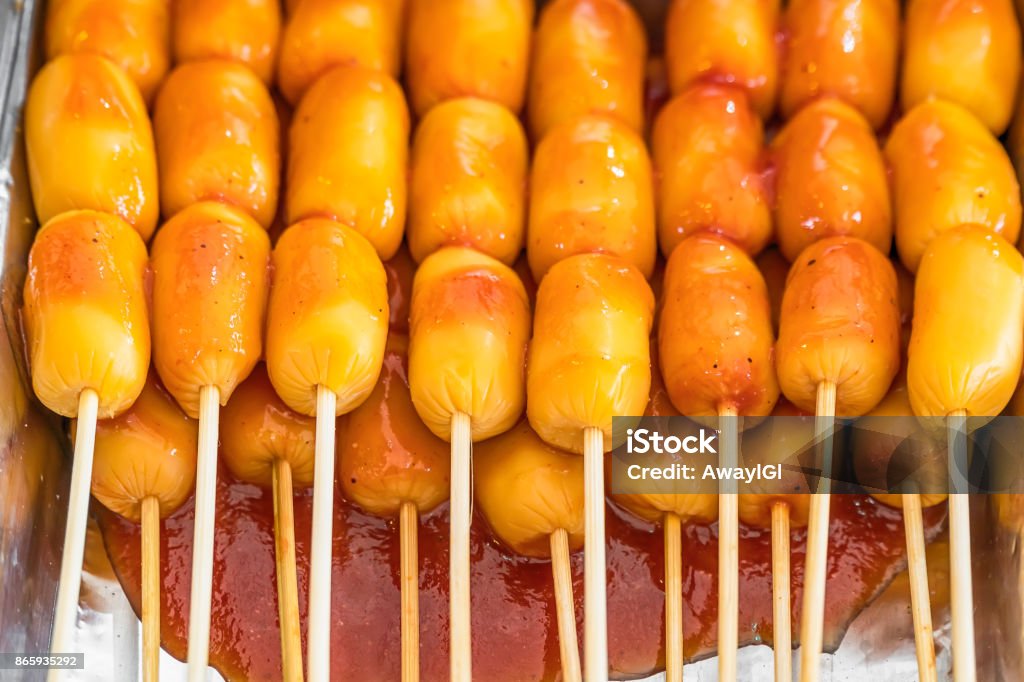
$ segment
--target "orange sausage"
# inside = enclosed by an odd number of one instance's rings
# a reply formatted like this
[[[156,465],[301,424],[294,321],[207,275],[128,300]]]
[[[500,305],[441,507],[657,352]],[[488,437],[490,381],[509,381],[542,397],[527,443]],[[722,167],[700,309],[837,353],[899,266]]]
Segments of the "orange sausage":
[[[112,215],[94,211],[73,211],[56,216],[39,230],[29,255],[24,292],[23,318],[33,388],[40,401],[49,409],[68,418],[76,416],[81,392],[88,388],[98,392],[100,419],[112,418],[129,408],[143,389],[150,360],[150,337],[146,299],[147,255],[144,243],[126,222]]]
[[[984,126],[966,110],[954,104],[938,100],[929,100],[909,111],[895,126],[885,146],[885,155],[891,169],[894,205],[896,244],[902,261],[911,272],[915,272],[925,248],[942,231],[967,223],[983,224],[1012,242],[1017,240],[1021,223],[1021,202],[1019,186],[1006,151]]]
[[[450,445],[431,433],[415,412],[410,393],[407,366],[407,337],[393,334],[388,338],[382,371],[377,384],[365,402],[350,413],[339,418],[337,440],[337,476],[345,497],[371,513],[385,517],[397,515],[403,503],[409,502],[415,505],[419,513],[427,513],[449,497]]]
[[[95,438],[95,456],[92,473],[92,494],[108,509],[135,522],[141,519],[142,499],[151,496],[157,498],[161,517],[166,517],[180,507],[191,494],[195,483],[198,434],[198,423],[187,417],[151,374],[139,397],[129,409],[115,418],[98,421]]]
[[[393,256],[402,241],[406,209],[406,160],[409,131],[408,114],[400,87],[386,75],[362,68],[338,67],[320,78],[310,89],[295,112],[290,132],[286,182],[286,220],[290,224],[307,217],[327,216],[352,227],[369,240],[384,261]]]
[[[786,39],[781,75],[780,109],[783,116],[789,118],[808,102],[821,95],[838,97],[858,110],[876,130],[887,121],[893,105],[900,40],[900,4],[898,0],[790,0],[783,15],[783,28]]]
[[[491,528],[501,541],[520,555],[542,558],[550,557],[550,535],[560,529],[567,531],[570,551],[578,550],[584,545],[584,475],[582,458],[550,446],[535,434],[524,419],[513,430],[480,444],[474,451],[474,493],[477,504]]]
[[[896,276],[891,262],[869,243],[852,237],[839,236],[818,241],[802,252],[790,271],[782,303],[777,351],[778,380],[785,396],[801,410],[814,411],[819,384],[828,381],[835,383],[837,388],[836,416],[859,416],[874,408],[885,395],[900,364],[898,292]]]
[[[857,110],[837,99],[820,99],[810,104],[794,116],[772,141],[772,156],[776,177],[776,197],[774,214],[778,245],[783,255],[792,263],[807,246],[819,239],[836,235],[851,235],[867,241],[884,254],[890,253],[892,238],[892,216],[886,167],[872,128]]]
[[[447,99],[471,96],[493,101],[516,113],[522,108],[525,94],[534,6],[533,0],[409,0],[405,63],[410,103],[416,114],[421,117],[433,106]]]
[[[297,105],[304,94],[320,76],[338,65],[358,65],[397,78],[400,66],[400,59],[403,0],[302,0],[289,15],[281,39],[280,58],[278,66],[278,82],[282,93],[292,105]]]
[[[674,93],[680,93],[695,81],[701,79],[738,85],[749,93],[754,108],[762,118],[767,119],[774,109],[778,85],[778,51],[776,36],[779,20],[779,0],[673,0],[669,7],[665,30],[665,55],[670,89]]]
[[[611,449],[612,416],[642,414],[647,403],[651,382],[649,339],[654,309],[653,295],[643,275],[630,263],[618,257],[602,254],[580,254],[561,261],[552,268],[539,287],[527,371],[527,412],[531,427],[549,444],[582,454],[584,428],[595,427],[603,431],[606,452]]]
[[[412,259],[407,248],[401,248],[394,257],[383,263],[386,274],[389,306],[389,331],[401,334],[408,334],[409,307],[416,264]]]
[[[666,270],[663,295],[664,301],[658,329],[659,353],[662,372],[672,402],[683,415],[695,417],[716,417],[727,409],[740,416],[765,416],[770,413],[780,394],[774,364],[774,336],[771,323],[771,313],[766,284],[756,265],[742,249],[720,236],[709,234],[698,234],[682,242],[673,253]]]
[[[212,60],[189,63],[176,68],[168,78],[156,101],[153,120],[158,156],[162,213],[168,218],[191,204],[205,200],[223,201],[245,210],[265,228],[270,226],[276,215],[280,174],[280,128],[274,104],[262,82],[245,66],[232,62]]]
[[[45,29],[45,46],[46,60],[51,61],[63,54],[93,54],[108,58],[124,70],[139,89],[145,102],[150,102],[169,68],[170,62],[170,28],[169,3],[165,0],[51,0],[47,5]]]
[[[30,183],[37,217],[43,224],[64,211],[75,209],[93,209],[117,215],[134,227],[146,241],[155,229],[159,214],[157,168],[152,132],[146,108],[137,88],[124,71],[105,58],[87,54],[59,56],[40,70],[29,90],[25,111],[25,132]]]
[[[217,386],[221,405],[226,403],[237,386],[249,375],[262,353],[262,336],[268,290],[269,239],[261,227],[240,210],[214,202],[203,202],[184,209],[162,227],[154,240],[152,248],[154,365],[164,384],[189,416],[198,418],[200,390],[206,386]]]
[[[658,234],[662,252],[668,257],[679,243],[693,233],[708,230],[730,238],[751,254],[760,253],[771,239],[772,227],[768,189],[763,179],[764,136],[761,122],[750,106],[748,99],[742,92],[729,87],[707,84],[698,84],[675,97],[658,114],[652,133],[652,149],[657,187]]]
[[[173,0],[173,40],[175,61],[179,64],[206,59],[220,59],[236,61],[246,65],[268,86],[273,82],[282,22],[280,3],[276,0]]]
[[[240,384],[222,410],[220,426],[221,455],[226,466],[236,478],[259,485],[268,489],[272,487],[274,463],[279,460],[287,462],[290,466],[293,485],[302,488],[312,487],[314,476],[315,418],[293,412],[274,392],[264,365],[258,364],[245,381]]]
[[[529,85],[528,112],[529,130],[534,141],[539,141],[554,127],[588,113],[604,113],[614,115],[639,134],[643,129],[644,82],[647,53],[645,30],[634,9],[625,0],[554,0],[542,10],[534,38]]]
[[[611,253],[630,261],[648,278],[652,273],[657,252],[651,165],[643,140],[626,125],[608,116],[587,116],[564,124],[551,131],[537,147],[530,175],[530,200],[527,240],[527,253],[532,273],[539,282],[555,263],[574,254],[595,251]]]
[[[1021,34],[1012,0],[912,0],[907,3],[901,87],[901,103],[905,111],[933,97],[954,102],[968,109],[996,135],[1002,134],[1012,115],[1021,68]]]
[[[473,441],[481,440],[509,430],[521,416],[525,397],[524,372],[526,349],[530,331],[530,309],[525,289],[513,270],[492,258],[468,248],[450,247],[431,254],[416,272],[410,310],[409,379],[413,404],[428,428],[439,437],[449,440],[453,415],[459,412],[470,415]]]
[[[322,385],[337,394],[336,413],[340,415],[352,410],[367,398],[377,381],[383,359],[389,319],[386,274],[370,243],[355,230],[327,219],[307,219],[288,228],[279,240],[272,255],[274,278],[268,305],[265,357],[269,376],[278,395],[292,410],[315,417],[318,387]]]
[[[482,99],[464,98],[447,101],[435,107],[422,119],[415,133],[410,160],[408,243],[413,257],[419,262],[444,245],[464,245],[473,247],[511,266],[522,250],[524,236],[528,148],[526,138],[518,119],[502,106]]]

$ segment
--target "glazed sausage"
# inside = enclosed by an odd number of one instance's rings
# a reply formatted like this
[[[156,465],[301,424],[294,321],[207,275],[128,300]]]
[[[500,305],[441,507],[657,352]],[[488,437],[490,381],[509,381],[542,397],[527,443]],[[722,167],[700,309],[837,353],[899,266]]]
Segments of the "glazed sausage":
[[[235,61],[246,65],[268,86],[273,82],[282,22],[280,3],[276,0],[174,0],[172,4],[174,16],[173,27],[173,43],[175,60],[178,64],[209,59],[221,59]]]
[[[433,433],[447,441],[450,437],[452,415],[460,412],[470,416],[473,441],[481,440],[508,430],[521,416],[525,397],[524,376],[525,353],[530,331],[530,309],[525,289],[514,271],[493,258],[464,247],[449,247],[436,252],[425,260],[416,273],[410,310],[409,375],[412,401],[419,415]]]
[[[776,177],[774,219],[778,246],[788,261],[794,261],[805,248],[818,239],[836,235],[851,235],[867,241],[884,254],[890,253],[892,238],[892,216],[886,167],[871,126],[857,110],[839,100],[830,98],[817,100],[803,109],[790,120],[772,142],[772,159]]]
[[[123,70],[105,58],[88,54],[59,56],[40,70],[29,90],[25,111],[25,130],[29,177],[37,217],[43,224],[62,212],[75,209],[91,209],[115,214],[133,226],[146,242],[155,229],[159,214],[157,168],[152,131],[146,108],[138,89]]]
[[[400,248],[394,257],[383,263],[387,279],[389,310],[389,330],[401,334],[408,334],[409,307],[416,264],[412,259],[407,248]]]
[[[316,416],[317,386],[322,385],[337,394],[336,411],[339,416],[364,402],[376,383],[383,360],[389,318],[387,284],[385,271],[371,244],[355,230],[327,219],[307,219],[288,228],[279,240],[272,254],[274,278],[270,293],[267,317],[266,360],[269,377],[277,393],[290,408],[302,414]]]
[[[469,245],[511,266],[522,249],[524,236],[528,148],[526,138],[518,119],[502,106],[482,99],[462,98],[447,101],[430,110],[419,124],[414,137],[410,161],[408,242],[413,258],[420,261],[444,245]]]
[[[447,99],[471,96],[493,101],[517,114],[523,106],[529,61],[530,42],[535,3],[531,0],[409,0],[405,61],[410,103],[416,115],[422,116],[433,106]]]
[[[836,384],[836,416],[860,416],[873,408],[884,397],[899,367],[899,317],[896,276],[891,262],[869,243],[852,237],[839,236],[818,241],[802,252],[790,271],[780,313],[780,331],[777,346],[777,363],[779,382],[783,393],[799,409],[810,412],[816,410],[816,390],[826,380]]]
[[[168,78],[156,101],[153,120],[159,166],[160,194],[163,215],[168,219],[191,204],[205,200],[223,201],[245,210],[265,228],[269,228],[276,215],[280,174],[280,128],[274,104],[263,83],[244,65],[220,60],[191,62],[177,67]]]
[[[81,392],[86,388],[98,392],[100,419],[112,418],[129,408],[143,389],[150,360],[150,337],[146,298],[147,253],[143,242],[127,223],[115,216],[97,211],[71,211],[53,218],[39,230],[29,255],[24,292],[23,316],[33,389],[41,402],[52,411],[67,417],[76,417]]]
[[[763,179],[764,136],[761,122],[742,91],[727,86],[697,84],[673,98],[659,113],[652,132],[652,150],[657,192],[658,237],[662,252],[667,258],[680,242],[695,232],[708,230],[730,238],[750,254],[757,254],[768,244],[772,235],[772,220],[767,186]]]
[[[289,224],[314,216],[330,217],[352,227],[369,240],[384,261],[393,256],[402,241],[406,209],[406,161],[409,126],[408,114],[400,87],[386,75],[358,67],[339,67],[322,76],[310,89],[295,112],[290,131],[286,183],[286,219]]]
[[[885,155],[891,168],[895,219],[896,245],[903,263],[912,272],[916,272],[922,254],[932,239],[942,231],[967,223],[983,224],[1012,242],[1017,240],[1021,222],[1021,203],[1019,186],[1006,151],[975,117],[960,106],[939,100],[929,100],[909,111],[895,126],[885,146]]]
[[[530,175],[530,201],[527,238],[527,253],[533,277],[540,282],[555,262],[575,254],[594,251],[611,253],[630,261],[646,278],[652,274],[657,251],[651,164],[643,140],[626,125],[611,117],[591,115],[568,122],[552,130],[537,148]]]

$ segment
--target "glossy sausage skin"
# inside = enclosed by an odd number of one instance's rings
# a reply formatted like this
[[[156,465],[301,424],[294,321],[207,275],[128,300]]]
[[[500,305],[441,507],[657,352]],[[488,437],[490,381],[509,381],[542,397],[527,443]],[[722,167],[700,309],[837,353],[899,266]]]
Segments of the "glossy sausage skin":
[[[1021,34],[1012,0],[911,0],[907,5],[901,87],[901,103],[905,111],[930,98],[935,97],[957,103],[971,111],[996,135],[1002,134],[1010,121],[1021,70]]]
[[[242,211],[219,203],[203,202],[187,207],[164,225],[155,237],[152,248],[153,290],[153,361],[163,383],[189,416],[198,418],[200,389],[205,386],[218,387],[221,405],[227,402],[237,385],[246,378],[262,355],[263,329],[268,291],[268,270],[270,243],[265,231]]]
[[[1017,240],[1021,223],[1021,202],[1019,186],[1011,163],[1004,148],[974,116],[958,105],[938,100],[929,100],[909,111],[895,126],[885,146],[885,155],[891,169],[894,207],[896,243],[902,262],[911,272],[915,272],[925,248],[942,231],[967,223],[983,224],[1012,242]]]
[[[476,98],[462,98],[447,101],[435,107],[421,120],[414,137],[410,161],[408,241],[413,258],[420,262],[431,253],[446,245],[469,245],[511,266],[521,251],[524,238],[528,147],[524,131],[515,116],[499,104]]]
[[[955,410],[966,410],[971,417],[990,417],[998,415],[1010,400],[1021,374],[1024,319],[1024,260],[1014,246],[1001,237],[979,226],[966,225],[943,233],[932,242],[922,259],[915,286],[915,315],[908,353],[908,384],[911,404],[916,415],[943,417]]]
[[[584,483],[583,458],[550,446],[534,433],[526,419],[522,421],[509,432],[480,444],[474,451],[474,495],[478,506],[493,531],[503,543],[520,555],[542,558],[550,557],[550,535],[561,528],[568,533],[570,552],[581,548],[584,543]]]
[[[99,418],[111,418],[129,408],[143,389],[150,360],[150,334],[146,299],[147,255],[144,243],[126,222],[112,215],[95,211],[70,211],[47,222],[37,234],[29,256],[25,285],[23,317],[33,388],[40,401],[51,410],[66,417],[76,417],[81,392],[89,387],[99,394]]]
[[[539,286],[527,372],[527,412],[531,427],[548,443],[573,452],[583,453],[584,428],[595,427],[603,430],[605,451],[611,450],[612,416],[642,414],[648,401],[651,379],[649,339],[654,309],[653,295],[643,275],[626,260],[603,254],[580,254],[561,261],[552,268]]]
[[[529,130],[533,140],[538,142],[554,127],[588,113],[603,113],[615,116],[639,134],[644,126],[643,103],[647,48],[645,31],[634,9],[624,0],[555,0],[543,8],[534,37],[528,103]]]
[[[267,85],[273,83],[282,23],[280,3],[276,0],[173,0],[173,43],[175,60],[178,64],[209,59],[221,59],[235,61],[246,65]]]
[[[45,51],[48,62],[63,54],[93,54],[108,58],[124,70],[135,83],[146,103],[151,101],[170,66],[170,18],[167,0],[54,0],[47,3],[45,31]]]
[[[327,219],[307,219],[288,228],[276,244],[272,257],[274,274],[268,306],[266,356],[268,373],[277,393],[290,408],[305,415],[316,416],[317,386],[322,385],[337,394],[336,412],[339,416],[361,404],[371,392],[377,380],[383,360],[389,317],[386,274],[370,243],[355,230]]]
[[[409,0],[405,62],[410,104],[418,116],[422,116],[433,106],[447,99],[471,96],[493,101],[517,114],[523,106],[529,62],[531,33],[535,3],[531,0]]]
[[[779,61],[776,41],[779,19],[779,0],[673,0],[669,7],[665,29],[665,54],[670,90],[678,94],[698,80],[732,84],[747,90],[754,108],[763,119],[768,118],[774,109],[777,94]]]
[[[246,380],[240,384],[222,410],[220,423],[221,457],[234,477],[269,489],[272,485],[274,462],[279,459],[290,464],[293,485],[300,488],[312,486],[314,478],[315,418],[292,411],[275,393],[264,364],[258,364]]]
[[[198,423],[183,414],[170,395],[165,392],[154,375],[150,375],[139,397],[129,409],[116,417],[97,421],[92,477],[92,494],[107,508],[137,523],[141,519],[141,500],[151,496],[157,498],[161,517],[165,517],[177,510],[192,494],[196,472]]]
[[[155,229],[159,214],[157,168],[152,131],[146,108],[138,89],[122,69],[103,57],[87,54],[60,56],[39,70],[29,90],[25,111],[25,132],[30,183],[37,217],[43,224],[62,212],[75,209],[91,209],[115,214],[133,226],[146,242]]]
[[[278,68],[278,83],[282,93],[292,105],[297,105],[304,94],[320,76],[337,66],[356,65],[394,77],[398,75],[400,63],[402,16],[402,0],[302,0],[288,18],[282,35]]]
[[[781,74],[780,111],[788,119],[807,103],[820,96],[836,96],[856,108],[876,130],[887,121],[893,107],[900,39],[900,0],[790,0],[784,12],[783,23],[786,45]]]
[[[821,382],[830,381],[837,385],[836,416],[859,416],[870,410],[884,397],[900,364],[898,292],[896,276],[891,262],[869,243],[852,237],[832,237],[817,242],[802,252],[790,271],[782,303],[777,351],[777,363],[780,386],[786,397],[802,410],[813,412],[816,407],[816,392]]]
[[[411,398],[408,379],[407,358],[408,338],[393,333],[388,339],[382,371],[377,384],[365,402],[350,413],[339,418],[336,447],[338,479],[345,497],[371,513],[385,517],[397,516],[403,503],[413,503],[421,514],[429,512],[449,497],[450,445],[429,431],[416,413]]]
[[[205,200],[223,201],[245,210],[265,228],[270,226],[276,214],[280,176],[280,127],[273,101],[262,82],[244,65],[221,60],[209,60],[180,65],[169,76],[156,101],[153,120],[158,155],[162,212],[167,219],[191,204]]]
[[[536,149],[530,176],[530,202],[527,235],[527,253],[532,273],[539,282],[556,262],[575,254],[589,252],[607,252],[628,260],[647,277],[652,274],[657,251],[651,164],[643,140],[626,125],[611,117],[590,115],[566,123],[552,130]]]
[[[884,254],[890,253],[892,238],[892,214],[886,166],[872,129],[857,110],[838,99],[818,99],[804,108],[790,120],[772,142],[772,157],[776,182],[774,215],[779,248],[788,261],[795,261],[802,250],[818,239],[838,235],[851,235],[869,242]]]
[[[514,271],[493,258],[465,247],[448,247],[429,256],[418,269],[414,280],[410,314],[409,379],[413,403],[418,414],[432,432],[446,440],[450,438],[451,418],[457,411],[470,416],[473,440],[480,440],[502,433],[516,423],[522,413],[525,396],[524,371],[526,348],[530,331],[530,309],[525,289]]]
[[[359,67],[339,67],[322,76],[310,89],[295,112],[290,130],[286,185],[286,217],[289,224],[314,216],[328,217],[354,228],[371,242],[382,260],[389,259],[397,250],[402,240],[406,211],[406,163],[409,129],[408,113],[400,86],[386,75]]]
[[[707,230],[730,238],[751,254],[758,254],[768,243],[773,235],[768,189],[763,177],[764,138],[762,123],[750,106],[748,97],[739,89],[711,84],[696,84],[671,100],[659,113],[652,132],[652,150],[657,193],[658,237],[662,252],[667,257],[682,240],[696,232]]]
[[[672,254],[665,273],[663,303],[658,326],[659,352],[662,374],[673,404],[683,415],[697,417],[716,417],[724,410],[734,410],[738,416],[764,416],[770,413],[780,394],[774,364],[774,335],[772,330],[770,304],[764,279],[755,264],[742,249],[722,237],[710,234],[698,234],[682,242]]]

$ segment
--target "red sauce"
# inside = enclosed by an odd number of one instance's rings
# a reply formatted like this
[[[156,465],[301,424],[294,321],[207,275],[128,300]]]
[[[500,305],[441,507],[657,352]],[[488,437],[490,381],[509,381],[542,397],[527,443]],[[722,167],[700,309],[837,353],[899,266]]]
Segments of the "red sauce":
[[[280,680],[280,667],[272,525],[272,500],[269,491],[235,481],[222,469],[218,486],[214,594],[210,652],[211,662],[227,679]],[[332,632],[332,679],[398,680],[400,670],[398,537],[396,524],[367,515],[340,501],[335,517]],[[560,677],[550,569],[548,562],[517,557],[498,545],[479,517],[473,525],[472,572],[474,675],[478,680],[552,680]],[[608,505],[608,603],[610,662],[615,676],[647,675],[663,668],[663,552],[661,531]],[[833,496],[829,554],[825,647],[837,647],[847,624],[905,565],[904,536],[900,513],[863,496]],[[447,504],[424,518],[419,536],[422,680],[447,680]],[[716,635],[716,526],[684,526],[683,563],[685,652],[688,659],[712,654]],[[174,657],[185,658],[193,512],[191,501],[163,522],[161,542],[163,567],[162,644]],[[742,528],[740,543],[740,643],[771,642],[770,534],[758,529]],[[135,610],[140,606],[139,527],[101,508],[99,518],[114,567]],[[306,610],[311,493],[298,492],[295,507],[300,609],[304,619]],[[798,623],[804,552],[804,530],[793,530],[792,545],[794,623]],[[572,557],[579,634],[582,630],[582,553]],[[927,538],[936,536],[945,517],[945,505],[924,510]]]

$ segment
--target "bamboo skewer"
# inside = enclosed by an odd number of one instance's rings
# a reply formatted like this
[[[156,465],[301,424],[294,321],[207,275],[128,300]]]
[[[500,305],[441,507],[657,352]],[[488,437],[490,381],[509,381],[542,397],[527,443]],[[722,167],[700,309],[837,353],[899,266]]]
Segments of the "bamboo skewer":
[[[283,679],[287,682],[300,682],[303,678],[303,668],[296,565],[292,472],[290,462],[279,458],[274,461],[272,472],[272,489],[274,502],[275,546],[279,617],[281,637]]]
[[[161,589],[160,566],[160,526],[159,503],[155,496],[147,496],[141,500],[141,553],[142,599],[143,661],[143,682],[157,682],[159,675]]]
[[[681,543],[682,538],[681,519],[676,513],[666,513],[663,523],[665,559],[665,606],[666,650],[666,682],[682,682],[684,659],[682,574]]]
[[[738,576],[739,572],[738,555],[738,492],[735,480],[720,481],[719,499],[718,636],[718,658],[719,680],[725,682],[736,680],[737,672],[738,628]],[[737,414],[735,408],[722,408],[719,413],[720,447],[720,461],[723,468],[732,469],[738,466],[738,433]]]
[[[772,573],[774,652],[774,682],[792,682],[791,600],[790,589],[791,581],[790,558],[790,506],[783,502],[776,502],[772,507]]]
[[[962,471],[966,471],[967,455],[966,426],[966,410],[955,410],[947,416],[949,466],[953,486],[949,499],[950,567],[951,590],[952,640],[953,675],[955,682],[974,682],[976,675],[973,612],[973,598],[970,538],[969,496],[964,491]]]
[[[326,680],[330,678],[330,644],[331,576],[333,537],[336,401],[337,395],[324,385],[317,385],[316,430],[314,460],[314,486],[312,516],[312,532],[310,566],[307,657],[309,679],[314,680]]]
[[[470,578],[470,553],[472,449],[470,416],[461,412],[452,415],[451,434],[450,556],[450,666],[452,682],[472,682],[472,670]]]
[[[568,536],[567,530],[559,528],[550,535],[550,546],[560,652],[562,675],[565,682],[581,682],[582,678],[577,635]]]
[[[606,682],[608,665],[607,640],[607,614],[605,529],[604,464],[603,431],[596,427],[587,427],[584,431],[584,454],[585,532],[586,542],[584,576],[584,671],[586,682]]]
[[[902,494],[904,521],[907,546],[911,604],[919,680],[923,682],[935,682],[937,677],[930,605],[930,596],[926,560],[921,499],[919,494]]]
[[[401,649],[402,653],[401,674],[402,682],[417,682],[419,678],[419,612],[418,589],[418,511],[416,505],[410,502],[403,502],[399,510],[400,542],[401,635]]]

